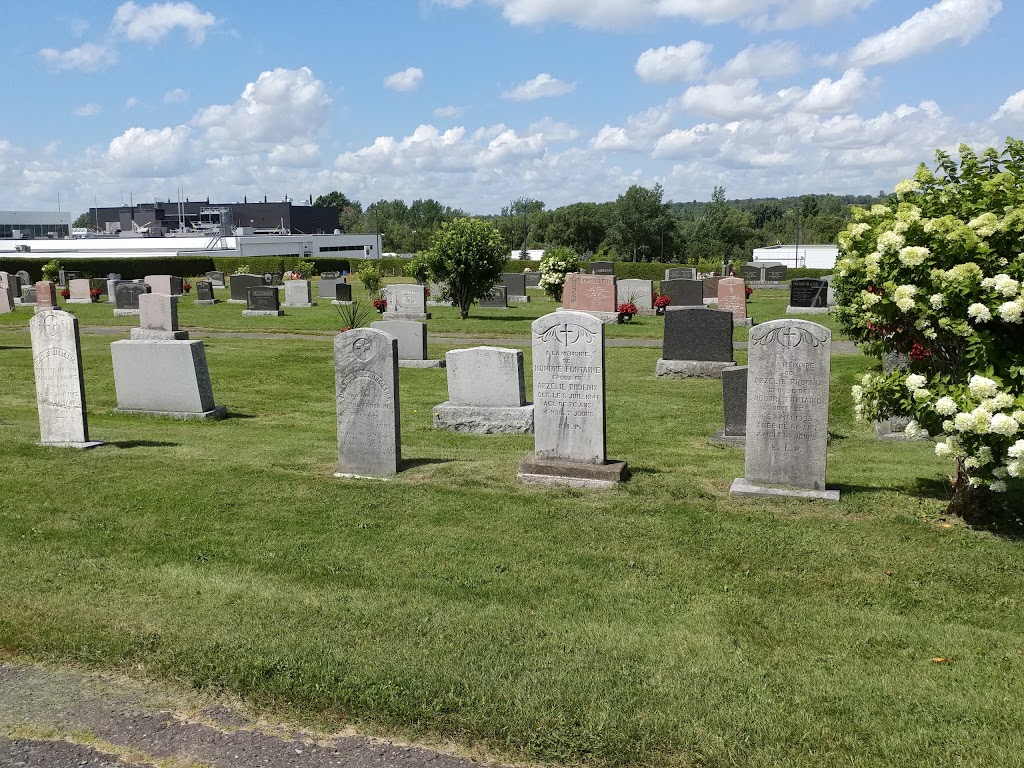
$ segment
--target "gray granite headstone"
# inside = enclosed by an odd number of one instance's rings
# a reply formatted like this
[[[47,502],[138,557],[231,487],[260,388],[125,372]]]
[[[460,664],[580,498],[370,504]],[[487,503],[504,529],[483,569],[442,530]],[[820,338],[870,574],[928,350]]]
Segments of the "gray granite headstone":
[[[0,314],[13,312],[16,306],[13,282],[10,278],[5,279],[0,276]]]
[[[171,275],[147,275],[144,279],[145,284],[151,287],[151,293],[177,296],[183,294],[183,278]]]
[[[497,308],[504,309],[508,308],[508,304],[507,289],[505,285],[497,285],[492,288],[488,294],[480,299],[479,304],[480,308]]]
[[[659,294],[670,296],[671,301],[670,306],[703,306],[703,283],[697,280],[675,279],[661,281]]]
[[[398,340],[386,332],[370,328],[355,328],[337,335],[334,342],[338,446],[339,456],[338,475],[385,477],[396,475],[401,464],[398,356]]]
[[[788,269],[786,265],[776,264],[770,264],[764,266],[764,282],[781,282],[786,280],[788,275]]]
[[[341,303],[352,303],[352,286],[344,281],[339,280],[334,282],[334,294],[331,300]]]
[[[665,270],[665,280],[685,279],[690,280],[697,280],[697,272],[695,268],[689,267],[678,267],[676,268],[669,268]]]
[[[740,275],[745,282],[763,282],[764,273],[761,264],[748,263],[740,266]]]
[[[32,281],[30,275],[27,271],[23,270],[19,270],[16,274],[22,286],[31,285]]]
[[[502,281],[507,290],[507,296],[526,296],[526,279],[524,273],[503,273],[502,277]]]
[[[291,307],[301,307],[308,308],[316,305],[312,302],[312,285],[310,281],[299,279],[285,281],[284,287],[285,295],[285,301],[284,306]]]
[[[75,316],[57,309],[48,309],[37,313],[29,320],[40,428],[40,444],[45,445],[82,448],[90,448],[100,444],[89,439],[78,320]]]
[[[135,340],[188,340],[188,331],[179,331],[178,320],[178,306],[179,296],[156,293],[143,293],[138,296],[139,306],[140,327],[131,329],[131,338]]]
[[[638,279],[623,279],[617,281],[616,286],[617,295],[616,302],[617,306],[630,301],[636,304],[638,313],[642,315],[652,315],[656,313],[653,307],[653,281]]]
[[[229,301],[233,303],[247,303],[248,288],[263,286],[264,284],[262,276],[251,274],[234,274],[229,277],[230,295]]]
[[[27,285],[22,287],[21,301],[23,305],[35,305],[37,301],[37,292],[34,285]]]
[[[214,270],[206,273],[206,276],[216,289],[225,287],[225,275],[224,271]]]
[[[279,316],[284,313],[280,308],[280,299],[278,287],[270,285],[250,287],[247,291],[247,304],[243,316],[248,317],[271,316]]]
[[[484,346],[467,349],[453,350],[446,354],[449,399],[433,408],[434,427],[460,432],[483,434],[519,434],[533,432],[533,406],[526,403],[523,363],[523,351]]]
[[[137,314],[139,311],[139,299],[140,295],[149,293],[149,286],[141,283],[131,282],[120,282],[115,289],[115,315],[119,312]]]
[[[523,273],[527,289],[528,288],[538,288],[539,286],[541,275],[539,271],[531,271]]]
[[[737,366],[723,371],[722,376],[724,419],[724,435],[729,436],[745,436],[746,429],[747,386],[748,366]]]
[[[404,361],[411,361],[426,360],[427,354],[427,337],[426,324],[422,322],[401,320],[383,320],[371,322],[371,327],[389,334],[398,340],[398,359]]]
[[[426,311],[425,286],[410,284],[397,284],[387,286],[385,290],[385,297],[387,301],[387,307],[385,313],[385,319],[425,320],[430,318]]]
[[[838,500],[839,491],[827,491],[825,485],[828,426],[831,332],[823,326],[803,320],[781,319],[755,326],[749,334],[745,474],[733,483],[731,493],[738,495],[789,495]]]

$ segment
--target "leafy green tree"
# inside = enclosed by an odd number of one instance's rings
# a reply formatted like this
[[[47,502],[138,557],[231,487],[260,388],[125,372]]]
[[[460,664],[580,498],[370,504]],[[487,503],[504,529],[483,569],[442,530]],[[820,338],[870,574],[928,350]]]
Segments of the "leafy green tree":
[[[442,225],[435,236],[433,243],[424,257],[433,278],[447,283],[447,296],[459,310],[461,319],[467,319],[472,303],[485,296],[500,278],[505,266],[505,248],[500,233],[487,221],[471,218],[458,218]]]
[[[663,189],[659,183],[650,189],[634,184],[622,195],[617,198],[614,215],[610,229],[609,238],[619,251],[633,261],[654,260],[660,253],[660,245],[663,228],[670,225],[666,207],[662,201]]]
[[[551,222],[547,229],[545,243],[566,246],[580,253],[593,253],[597,251],[607,235],[608,228],[606,208],[594,203],[581,202],[568,205],[554,210],[551,215]]]
[[[383,286],[383,278],[380,272],[372,262],[364,262],[360,267],[357,272],[358,277],[366,290],[371,297],[378,296]]]
[[[93,225],[88,212],[82,212],[74,221],[72,225],[73,228],[91,228]]]
[[[339,191],[333,191],[316,198],[313,204],[317,207],[337,207],[339,211],[339,228],[343,233],[358,230],[362,214],[362,205],[357,201],[352,201],[343,193]]]
[[[431,278],[429,267],[425,258],[421,255],[416,255],[405,264],[404,269],[404,273],[408,276],[412,277],[420,284],[426,283]]]

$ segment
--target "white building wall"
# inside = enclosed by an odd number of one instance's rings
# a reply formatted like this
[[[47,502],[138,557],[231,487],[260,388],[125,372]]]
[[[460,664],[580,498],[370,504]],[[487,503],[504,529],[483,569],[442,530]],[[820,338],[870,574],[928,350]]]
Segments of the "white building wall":
[[[802,267],[824,269],[834,269],[838,254],[838,247],[834,245],[817,245],[813,244],[796,246],[795,244],[785,245],[753,249],[752,260],[759,262],[777,262],[792,267]]]

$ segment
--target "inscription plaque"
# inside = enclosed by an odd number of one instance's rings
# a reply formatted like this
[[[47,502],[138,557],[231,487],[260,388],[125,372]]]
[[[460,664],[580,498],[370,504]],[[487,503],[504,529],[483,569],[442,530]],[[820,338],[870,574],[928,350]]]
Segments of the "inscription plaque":
[[[792,280],[790,286],[790,306],[797,307],[815,308],[827,306],[827,299],[828,283],[824,280],[804,278]]]

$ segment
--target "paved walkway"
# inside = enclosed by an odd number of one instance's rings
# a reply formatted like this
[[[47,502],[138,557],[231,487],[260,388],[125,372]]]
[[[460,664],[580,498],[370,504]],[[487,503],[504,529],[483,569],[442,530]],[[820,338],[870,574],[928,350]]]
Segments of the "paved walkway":
[[[175,694],[108,676],[2,663],[0,667],[0,766],[30,766],[34,768],[66,768],[70,766],[119,766],[157,768],[272,766],[276,768],[468,768],[485,764],[439,752],[356,736],[316,736],[280,725],[252,721],[221,704],[187,704]]]

